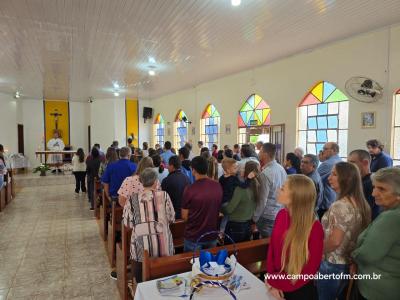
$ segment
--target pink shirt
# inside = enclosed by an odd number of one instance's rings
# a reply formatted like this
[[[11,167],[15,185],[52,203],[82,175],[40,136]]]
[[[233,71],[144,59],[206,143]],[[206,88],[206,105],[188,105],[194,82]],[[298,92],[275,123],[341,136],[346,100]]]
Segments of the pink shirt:
[[[126,178],[125,179],[121,185],[120,189],[118,191],[118,195],[122,196],[128,199],[134,194],[138,194],[143,192],[144,190],[143,186],[139,179],[139,175],[134,175]],[[159,182],[157,180],[157,185],[156,190],[161,190],[161,186]]]
[[[286,272],[280,272],[281,268],[281,256],[283,248],[284,238],[290,225],[290,216],[287,209],[281,209],[277,215],[271,237],[270,244],[268,248],[267,269],[267,274],[286,274]],[[315,221],[311,230],[308,242],[309,254],[309,258],[307,262],[303,267],[301,274],[306,274],[313,275],[317,273],[322,259],[323,250],[324,232],[321,224],[319,221]],[[302,279],[297,280],[294,284],[291,280],[285,279],[268,279],[267,282],[274,288],[287,292],[295,291],[305,285],[309,280],[306,281]]]

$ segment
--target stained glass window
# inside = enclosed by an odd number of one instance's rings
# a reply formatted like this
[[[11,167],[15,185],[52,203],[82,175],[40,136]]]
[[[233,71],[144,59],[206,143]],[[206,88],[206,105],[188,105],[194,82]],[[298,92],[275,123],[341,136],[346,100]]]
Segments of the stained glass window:
[[[334,142],[338,143],[340,150],[339,154],[342,158],[347,156],[348,119],[348,112],[349,106],[348,97],[331,83],[325,81],[321,81],[314,86],[301,102],[298,108],[298,140],[299,146],[303,148],[308,154],[318,154],[326,142]]]
[[[400,165],[400,90],[398,90],[394,97],[395,97],[394,102],[394,125],[393,136],[392,149],[393,161],[394,165]]]
[[[256,142],[260,139],[265,142],[269,141],[269,131],[264,130],[260,129],[256,130],[257,127],[270,126],[270,114],[271,110],[269,105],[262,98],[262,97],[256,94],[251,94],[247,99],[242,106],[239,112],[238,117],[238,144],[244,144],[250,142]]]
[[[212,150],[212,144],[216,144],[219,146],[220,123],[220,115],[214,105],[210,104],[209,103],[203,113],[200,121],[201,129],[201,140],[204,142],[205,146]]]
[[[188,138],[188,132],[187,123],[188,119],[184,111],[183,110],[179,110],[176,116],[174,124],[174,146],[176,150],[184,146]]]
[[[164,146],[165,138],[165,122],[161,114],[158,114],[155,119],[153,129],[154,127],[154,139],[155,143],[153,144],[158,144],[162,147]]]

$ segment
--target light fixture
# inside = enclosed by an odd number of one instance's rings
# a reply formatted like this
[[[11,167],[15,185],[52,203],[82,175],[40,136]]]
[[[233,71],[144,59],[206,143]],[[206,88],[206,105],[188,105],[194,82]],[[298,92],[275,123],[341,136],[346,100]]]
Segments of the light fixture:
[[[231,5],[234,6],[239,6],[241,4],[241,0],[231,0]]]
[[[148,59],[149,63],[154,64],[156,63],[156,61],[154,57],[150,56]]]
[[[148,74],[151,76],[155,76],[156,74],[154,70],[149,70]]]
[[[118,82],[114,82],[113,85],[115,89],[119,89],[120,86],[119,86]]]
[[[114,92],[114,96],[117,97],[120,95],[119,92]]]
[[[14,97],[15,99],[19,99],[21,96],[19,91],[16,91]]]

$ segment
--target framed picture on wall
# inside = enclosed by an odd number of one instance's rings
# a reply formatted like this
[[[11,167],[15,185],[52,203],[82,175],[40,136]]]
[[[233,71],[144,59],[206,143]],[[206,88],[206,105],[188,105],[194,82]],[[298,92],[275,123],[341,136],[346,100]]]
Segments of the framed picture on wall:
[[[361,127],[364,128],[375,128],[376,126],[376,112],[362,112],[361,115]]]
[[[225,133],[226,135],[230,135],[231,133],[231,124],[226,124],[225,127]]]

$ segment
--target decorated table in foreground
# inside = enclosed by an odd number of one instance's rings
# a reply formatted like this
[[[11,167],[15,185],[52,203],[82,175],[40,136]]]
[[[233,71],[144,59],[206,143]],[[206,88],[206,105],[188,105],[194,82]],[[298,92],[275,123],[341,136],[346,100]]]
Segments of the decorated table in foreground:
[[[238,263],[235,270],[235,275],[242,276],[244,281],[247,285],[247,289],[241,289],[236,295],[237,299],[250,300],[275,300],[268,292],[264,283],[242,266]],[[139,283],[137,287],[134,300],[166,300],[189,299],[189,295],[185,297],[167,296],[161,296],[157,288],[157,279],[145,282]],[[229,300],[233,299],[224,289],[216,287],[205,287],[199,292],[194,295],[193,300],[200,299],[210,299]],[[178,276],[191,279],[191,271],[186,273],[180,274]]]

